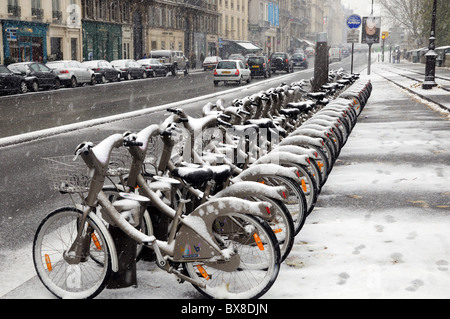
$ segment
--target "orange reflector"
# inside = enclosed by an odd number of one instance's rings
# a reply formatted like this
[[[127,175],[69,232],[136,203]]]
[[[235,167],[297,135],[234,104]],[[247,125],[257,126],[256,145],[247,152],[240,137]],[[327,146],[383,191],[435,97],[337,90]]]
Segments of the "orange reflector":
[[[95,245],[98,250],[101,250],[101,246],[98,240],[98,239],[94,233],[92,233],[91,237]]]
[[[201,265],[197,265],[197,267],[202,276],[207,280],[210,280],[210,278],[206,271],[204,269]]]
[[[258,183],[265,184],[265,181],[262,181]]]
[[[261,251],[265,250],[264,249],[264,247],[260,239],[260,238],[257,233],[253,233],[255,234],[253,236],[256,243]]]
[[[278,229],[274,229],[273,231],[274,233],[278,233],[282,232],[282,229],[280,228]]]
[[[45,260],[47,267],[48,271],[50,272],[52,271],[52,267],[50,258],[48,254],[45,254]]]
[[[322,169],[323,165],[324,164],[320,161],[318,161],[317,164],[320,169]]]
[[[304,180],[303,181],[303,178],[301,182],[303,191],[306,192],[307,190],[306,184]]]

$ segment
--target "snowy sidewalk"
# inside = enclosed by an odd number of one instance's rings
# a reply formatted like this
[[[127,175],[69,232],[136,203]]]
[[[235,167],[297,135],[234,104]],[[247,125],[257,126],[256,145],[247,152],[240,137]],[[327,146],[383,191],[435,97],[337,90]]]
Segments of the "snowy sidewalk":
[[[434,109],[375,73],[371,75],[373,92],[319,197],[317,206],[308,218],[304,227],[297,236],[292,252],[283,264],[276,283],[262,299],[349,298],[434,298],[450,298],[450,180],[450,134],[448,113]],[[193,299],[202,298],[190,284],[178,284],[173,275],[166,274],[149,262],[139,262],[138,267],[138,287],[103,291],[97,299],[137,299],[141,298],[174,299]],[[9,299],[54,298],[35,277],[2,297]],[[385,77],[391,76],[387,71],[376,70]]]

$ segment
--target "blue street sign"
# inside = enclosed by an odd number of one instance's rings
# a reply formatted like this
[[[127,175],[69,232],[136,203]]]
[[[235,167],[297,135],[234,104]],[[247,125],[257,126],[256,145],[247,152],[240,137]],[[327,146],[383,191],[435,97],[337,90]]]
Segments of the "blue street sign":
[[[347,22],[347,26],[351,29],[356,29],[360,27],[361,25],[362,20],[360,16],[355,14],[348,17]]]

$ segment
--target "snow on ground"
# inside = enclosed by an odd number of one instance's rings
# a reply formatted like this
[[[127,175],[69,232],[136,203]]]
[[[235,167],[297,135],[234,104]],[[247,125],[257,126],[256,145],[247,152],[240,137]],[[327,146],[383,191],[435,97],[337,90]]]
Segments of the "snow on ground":
[[[370,122],[358,123],[331,174],[319,198],[319,202],[296,239],[292,252],[282,266],[276,282],[262,299],[347,298],[402,298],[406,299],[427,298],[450,298],[450,220],[449,207],[450,197],[448,161],[443,163],[433,160],[433,155],[448,156],[450,148],[450,131],[437,129],[432,131],[416,126],[416,122]],[[190,284],[178,284],[173,276],[160,271],[152,262],[138,262],[138,287],[104,291],[96,298],[115,299],[163,298],[168,299],[193,299],[202,298]],[[374,90],[367,106],[361,116],[372,115],[383,109],[387,93],[391,99],[400,101],[410,98],[405,92],[377,76],[372,75]],[[35,277],[17,289],[8,294],[3,298],[53,298]],[[429,156],[429,161],[420,166],[400,159],[414,155]],[[429,202],[427,198],[414,196],[426,192],[444,198],[444,203],[439,205]],[[32,273],[30,250],[22,280],[26,281]],[[399,165],[393,165],[384,160],[394,152],[399,159]],[[353,157],[364,154],[369,158],[373,156],[374,160],[352,161]],[[383,197],[395,204],[390,207],[383,204]],[[372,205],[365,202],[367,198],[379,200]],[[1,265],[2,278],[5,278],[5,265]],[[337,205],[346,201],[352,205]]]

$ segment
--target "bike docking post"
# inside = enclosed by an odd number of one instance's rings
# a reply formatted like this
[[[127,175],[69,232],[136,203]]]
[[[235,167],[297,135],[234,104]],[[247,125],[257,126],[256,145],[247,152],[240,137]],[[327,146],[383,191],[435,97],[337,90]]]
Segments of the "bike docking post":
[[[329,70],[328,59],[327,33],[323,32],[317,34],[316,54],[314,64],[314,76],[312,86],[313,93],[314,92],[320,91],[321,86],[327,83]]]
[[[107,288],[112,289],[116,289],[130,287],[137,287],[137,271],[136,267],[137,257],[137,241],[133,239],[119,227],[109,220],[110,225],[109,230],[115,244],[118,257],[118,271],[112,273],[110,280],[108,283]],[[111,204],[133,227],[139,229],[141,225],[144,209],[145,211],[145,206],[141,205],[140,201],[145,201],[147,198],[134,194],[125,194],[121,193],[121,196],[125,196],[129,198],[120,199]]]

